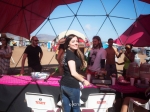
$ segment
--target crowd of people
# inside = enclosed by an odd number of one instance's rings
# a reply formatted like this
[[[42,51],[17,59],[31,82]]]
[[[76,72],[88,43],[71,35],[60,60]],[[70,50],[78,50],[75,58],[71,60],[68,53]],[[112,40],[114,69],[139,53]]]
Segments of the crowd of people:
[[[69,106],[69,104],[73,102],[73,103],[80,104],[79,99],[80,101],[80,84],[78,83],[81,83],[85,86],[89,86],[93,78],[98,78],[97,74],[104,71],[108,71],[106,73],[107,78],[111,78],[112,74],[116,74],[115,76],[117,79],[117,71],[116,64],[121,65],[119,64],[124,64],[123,71],[123,75],[125,79],[126,77],[126,72],[130,63],[134,62],[134,56],[135,56],[133,52],[131,52],[132,46],[131,44],[126,44],[125,47],[126,50],[124,52],[122,51],[118,52],[118,50],[114,47],[113,46],[113,40],[112,38],[108,39],[108,48],[105,49],[103,48],[101,38],[98,36],[94,36],[92,40],[93,45],[92,46],[92,47],[89,51],[87,63],[85,60],[84,53],[81,52],[79,46],[79,37],[74,34],[71,34],[66,37],[60,40],[59,41],[59,45],[58,52],[56,56],[56,60],[58,61],[59,67],[59,72],[62,76],[60,83],[61,93],[62,104],[64,112],[70,112],[71,109],[74,112],[80,112],[80,105],[73,106]],[[22,59],[22,64],[20,74],[23,75],[24,73],[24,66],[26,58],[28,59],[28,68],[29,74],[32,72],[41,72],[42,68],[41,61],[43,54],[41,47],[37,45],[39,41],[36,36],[33,36],[31,40],[31,45],[27,46],[24,52]],[[12,51],[9,45],[8,44],[10,40],[6,35],[1,35],[0,40],[2,44],[1,46],[0,44],[0,70],[3,74],[7,74],[8,68],[9,70],[10,59],[12,55]],[[127,112],[128,105],[129,101],[129,98],[126,98],[123,104],[121,112]],[[80,70],[86,69],[86,75],[90,75],[91,76],[91,80],[87,80],[83,74],[80,74]],[[124,54],[124,61],[125,62],[119,63],[115,61],[116,56],[118,59],[119,57]],[[144,101],[142,100],[137,100],[140,101]]]
[[[79,56],[83,56],[79,54],[81,53],[76,53],[80,50],[77,47],[78,43],[77,36],[71,34],[71,38],[67,37],[65,38],[67,39],[59,40],[61,44],[61,41],[65,41],[65,44],[62,44],[60,48],[59,47],[60,52],[58,52],[58,56],[56,59],[58,60],[59,66],[64,69],[59,70],[61,71],[59,72],[64,74],[63,75],[61,82],[62,101],[65,112],[70,112],[71,108],[74,112],[79,112],[79,106],[71,107],[68,108],[69,103],[72,101],[78,104],[79,104],[79,92],[80,88],[79,86],[79,82],[81,82],[85,85],[89,85],[91,82],[91,80],[87,80],[82,77],[78,72],[80,68],[83,64],[79,67],[78,58],[80,59],[80,63],[84,60]],[[126,80],[126,71],[128,68],[130,63],[134,62],[135,53],[131,52],[132,46],[132,44],[126,44],[125,47],[125,51],[122,51],[118,52],[118,50],[114,47],[113,46],[113,40],[112,38],[108,39],[108,48],[104,49],[102,45],[101,38],[98,36],[94,36],[93,39],[93,46],[90,50],[89,55],[88,53],[88,58],[86,70],[86,75],[91,75],[91,79],[96,78],[97,78],[97,74],[103,71],[107,71],[107,78],[111,78],[112,74],[116,74],[115,76],[117,79],[117,73],[116,64],[121,65],[119,64],[124,64],[123,71],[123,76]],[[127,112],[128,110],[129,101],[130,97],[126,97],[122,105],[121,112]],[[118,59],[123,53],[124,55],[124,62],[120,63],[116,62],[115,60],[116,56]],[[134,99],[142,103],[148,101],[146,100],[131,97]],[[147,94],[150,88],[148,88],[146,92]],[[70,39],[70,42],[68,42],[68,39]],[[75,83],[74,80],[78,81]],[[62,59],[62,55],[64,56]],[[76,87],[75,86],[77,83]]]

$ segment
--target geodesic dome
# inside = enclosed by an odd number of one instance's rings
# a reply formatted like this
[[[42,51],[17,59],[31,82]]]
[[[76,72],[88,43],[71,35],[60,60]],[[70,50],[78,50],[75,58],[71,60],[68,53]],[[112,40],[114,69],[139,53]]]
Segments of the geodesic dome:
[[[37,30],[30,35],[37,35],[43,32],[46,33],[57,36],[60,33],[67,30],[75,30],[80,32],[84,34],[88,39],[92,40],[92,36],[98,35],[101,37],[102,41],[107,41],[109,37],[110,38],[116,39],[117,38],[127,29],[131,26],[141,14],[150,14],[150,4],[148,4],[138,0],[129,0],[131,1],[123,0],[83,0],[83,1],[63,6],[60,6],[55,9],[51,14],[49,18],[50,19],[45,20],[43,24],[37,28]]]
[[[43,8],[51,9],[51,4],[53,3],[45,4],[45,7],[40,7],[40,3],[34,10],[40,9],[43,13],[40,15],[35,15],[43,18],[44,22],[43,21],[39,24],[37,26],[37,30],[30,30],[34,32],[27,33],[33,35],[46,34],[44,33],[57,37],[61,32],[69,30],[75,30],[80,32],[86,36],[91,41],[93,36],[98,35],[101,37],[102,41],[107,41],[109,37],[110,38],[116,39],[117,38],[133,23],[135,22],[136,18],[138,18],[140,14],[150,14],[150,5],[146,3],[142,2],[138,0],[84,0],[79,2],[65,5],[57,6],[59,7],[55,8],[51,14],[44,17],[42,16],[45,12],[42,11]],[[0,12],[2,15],[0,15],[1,19],[0,23],[2,23],[6,22],[6,23],[1,29],[2,24],[0,24],[0,32],[3,33],[14,33],[7,30],[3,31],[3,29],[7,27],[9,22],[12,20],[5,22],[5,20],[8,17],[3,15],[8,14],[1,5],[5,4],[17,6],[19,9],[20,7],[21,6],[18,7],[18,0],[0,0],[0,6],[1,12]],[[19,89],[19,93],[13,88],[10,92],[17,92],[15,97],[14,93],[12,94],[14,95],[13,99],[11,95],[6,98],[10,100],[10,103],[6,109],[7,112],[9,112],[11,107],[15,107],[14,111],[17,107],[19,107],[24,111],[22,107],[20,106],[21,102],[15,104],[16,100],[20,99],[16,99],[22,95],[18,95],[24,92],[27,87],[28,91],[28,87],[27,86],[29,85],[28,81],[26,86]],[[17,31],[16,35],[23,36],[21,35],[20,35],[18,30],[14,29],[16,28],[17,24],[15,24],[15,27],[11,27],[9,28]],[[33,22],[29,24],[31,29],[32,29],[32,25],[35,26],[34,22],[36,19],[36,18],[32,20]],[[20,0],[21,1],[21,5],[30,0]],[[22,7],[22,10],[30,11],[32,13],[34,12],[27,9],[25,8],[27,7]],[[8,8],[8,11],[11,15],[13,10],[12,10]],[[13,4],[6,3],[9,1],[13,1]],[[38,0],[31,0],[35,5],[35,1],[40,1]],[[37,83],[37,87],[33,89],[39,89],[39,85]],[[19,10],[15,15],[14,17],[18,17],[17,13],[19,13]],[[45,1],[51,1],[49,0],[42,0],[42,4]],[[24,104],[24,99],[20,101]],[[22,28],[18,27],[19,31]],[[24,11],[22,11],[23,16],[24,15]],[[53,1],[59,1],[57,0],[50,0]],[[58,0],[61,1],[65,1],[67,0]],[[54,92],[58,93],[55,89]],[[23,20],[23,21],[27,20],[27,18]],[[72,1],[73,0],[69,0],[67,1]],[[80,0],[76,0],[74,1],[78,1]],[[30,7],[31,9],[34,7]],[[3,20],[2,22],[2,18],[4,18]],[[5,106],[5,102],[4,105],[1,106]],[[0,93],[3,94],[3,92]],[[4,95],[7,96],[7,94]],[[6,101],[6,99],[3,100]],[[21,19],[23,18],[18,18]],[[27,25],[26,23],[25,26]]]
[[[75,30],[80,32],[86,36],[91,41],[93,36],[98,35],[100,36],[102,41],[106,41],[110,38],[116,39],[117,38],[127,29],[132,25],[141,14],[150,14],[150,4],[145,3],[144,0],[138,1],[140,0],[81,0],[83,1],[76,0],[72,0],[74,1],[74,3],[62,5],[61,6],[57,6],[57,8],[53,9],[52,13],[44,18],[44,22],[35,30],[31,33],[31,37],[32,35],[47,34],[52,35],[56,38],[61,32],[69,30]],[[53,3],[49,3],[48,5],[44,6],[50,8]],[[0,3],[6,3],[8,2],[2,0]],[[65,0],[58,0],[61,1],[67,1]],[[40,9],[40,6],[36,7]],[[39,15],[37,15],[41,17],[43,16]],[[0,29],[1,32],[4,31]],[[34,25],[33,23],[30,25]],[[3,17],[2,15],[1,18]]]
[[[35,14],[40,17],[41,17],[40,20],[43,16],[45,20],[41,25],[39,24],[35,27],[39,27],[35,30],[31,30],[33,31],[30,35],[47,34],[57,36],[62,32],[68,30],[75,30],[80,32],[84,34],[87,38],[91,40],[94,35],[99,35],[102,39],[102,41],[107,41],[109,37],[110,38],[116,39],[117,38],[138,18],[140,14],[149,14],[150,12],[150,4],[148,4],[141,1],[145,1],[143,0],[139,1],[139,0],[109,0],[82,0],[84,1],[76,0],[72,0],[69,2],[66,0],[57,0],[63,3],[60,4],[65,4],[67,5],[62,5],[57,7],[57,8],[52,7],[54,3],[52,1],[46,4],[45,3],[45,8],[48,7],[52,13],[48,16],[44,15],[45,13],[44,11],[41,15]],[[31,4],[27,4],[24,8],[25,8],[25,11],[29,11],[30,13],[34,13],[35,9],[30,11],[31,6],[29,5]],[[0,3],[1,5],[6,4],[7,4],[8,0],[4,2],[3,0]],[[1,33],[3,30],[6,32],[11,33],[10,31],[4,30],[4,26],[3,28],[0,28]],[[37,5],[37,9],[39,7],[40,9],[40,4],[36,4],[36,2],[32,1],[34,2],[32,3]],[[13,3],[8,5],[16,5],[20,6],[15,2],[11,2]],[[32,25],[35,25],[33,21],[34,20],[32,20],[30,28],[32,28]],[[6,29],[8,25],[9,24],[6,24]],[[30,7],[27,8],[26,6],[30,6]],[[68,4],[66,3],[71,3],[73,4]],[[33,19],[36,20],[36,17]],[[73,2],[77,2],[76,3],[72,3]],[[17,19],[21,19],[23,18],[19,18]],[[25,4],[26,2],[22,3]],[[41,11],[43,8],[42,6]],[[4,18],[3,16],[0,17]],[[4,8],[3,11],[5,11]],[[21,13],[24,14],[26,13]],[[17,27],[12,27],[15,28]]]

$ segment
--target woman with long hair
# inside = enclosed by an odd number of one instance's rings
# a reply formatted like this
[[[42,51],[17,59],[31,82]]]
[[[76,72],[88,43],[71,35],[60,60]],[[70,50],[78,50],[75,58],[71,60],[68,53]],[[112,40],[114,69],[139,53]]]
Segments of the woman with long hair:
[[[7,37],[6,34],[0,34],[0,39],[1,43],[0,48],[0,74],[7,74],[10,67],[10,59],[12,55],[12,51],[10,46],[8,45],[10,40],[11,39]]]
[[[64,72],[62,78],[60,82],[61,88],[61,93],[62,103],[63,111],[66,112],[70,112],[72,110],[74,112],[80,112],[80,102],[79,104],[80,98],[80,89],[79,82],[81,82],[86,86],[90,85],[90,83],[86,80],[85,80],[83,76],[79,74],[79,70],[85,68],[85,63],[84,56],[80,50],[79,51],[78,42],[78,37],[76,35],[72,34],[66,37],[65,44],[64,43],[65,52],[64,56],[63,65]]]

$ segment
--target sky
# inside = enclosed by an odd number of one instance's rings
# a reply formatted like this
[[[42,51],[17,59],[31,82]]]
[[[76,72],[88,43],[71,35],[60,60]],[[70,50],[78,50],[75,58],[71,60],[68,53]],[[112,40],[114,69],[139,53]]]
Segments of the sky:
[[[83,0],[83,1],[66,5],[63,5],[56,7],[49,17],[50,21],[45,20],[31,35],[45,34],[57,36],[58,35],[62,32],[68,30],[75,30],[80,32],[83,34],[91,41],[93,36],[97,35],[101,37],[102,41],[106,41],[110,38],[116,39],[117,38],[124,32],[125,32],[128,27],[138,18],[140,14],[150,14],[150,4],[145,3],[138,0]]]

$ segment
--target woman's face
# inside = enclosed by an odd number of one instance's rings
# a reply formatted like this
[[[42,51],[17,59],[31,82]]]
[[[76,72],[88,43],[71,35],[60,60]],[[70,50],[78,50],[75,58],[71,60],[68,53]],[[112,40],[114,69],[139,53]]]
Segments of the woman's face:
[[[6,39],[5,38],[1,38],[1,42],[2,44],[6,44]]]
[[[73,50],[77,50],[78,48],[78,43],[79,45],[78,40],[78,38],[77,37],[73,37],[70,41],[68,47],[69,45],[69,48]]]
[[[128,53],[129,51],[130,53],[131,49],[127,47],[125,48]]]

